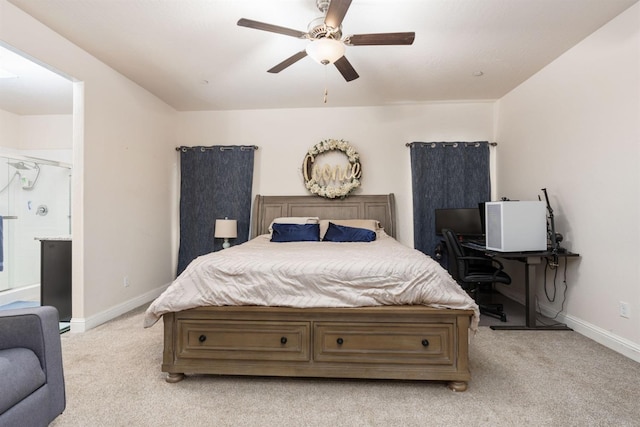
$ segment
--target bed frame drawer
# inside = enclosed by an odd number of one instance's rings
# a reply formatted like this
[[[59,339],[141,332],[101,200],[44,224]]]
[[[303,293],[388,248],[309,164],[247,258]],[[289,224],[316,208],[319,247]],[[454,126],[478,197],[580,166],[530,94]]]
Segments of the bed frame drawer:
[[[436,324],[432,325],[418,324],[368,323],[345,323],[315,322],[314,327],[314,360],[318,362],[347,362],[370,363],[451,365],[455,364],[455,358],[452,343],[454,339],[454,329],[452,324]]]
[[[200,358],[230,360],[308,361],[310,353],[310,322],[267,322],[245,321],[226,321],[222,320],[210,321],[189,320],[178,322],[178,345],[177,352],[180,358]]]
[[[457,391],[465,391],[470,377],[468,358],[469,327],[473,310],[438,309],[422,306],[392,306],[345,308],[301,308],[246,306],[222,306],[218,307],[201,307],[179,312],[164,314],[164,346],[162,370],[168,373],[166,380],[171,383],[181,381],[187,373],[199,374],[337,378],[355,378],[446,381],[450,388]]]

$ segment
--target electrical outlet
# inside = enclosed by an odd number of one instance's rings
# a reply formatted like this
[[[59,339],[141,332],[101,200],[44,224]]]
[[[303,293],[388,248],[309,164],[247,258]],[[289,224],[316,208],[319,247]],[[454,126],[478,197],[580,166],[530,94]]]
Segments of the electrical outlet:
[[[129,278],[128,276],[124,276],[123,281],[123,286],[126,288],[130,286]]]
[[[628,303],[620,301],[619,304],[619,313],[621,317],[628,318],[630,317],[630,308]]]

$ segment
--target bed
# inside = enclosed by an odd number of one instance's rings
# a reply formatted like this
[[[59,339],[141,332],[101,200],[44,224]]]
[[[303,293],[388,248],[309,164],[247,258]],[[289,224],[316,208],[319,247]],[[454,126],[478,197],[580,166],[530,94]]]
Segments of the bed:
[[[470,378],[468,351],[470,334],[477,328],[478,310],[474,302],[436,262],[414,250],[405,247],[395,240],[395,204],[393,194],[381,195],[357,195],[342,199],[326,199],[315,196],[256,196],[253,208],[251,241],[194,260],[164,293],[152,303],[145,314],[145,327],[149,327],[162,317],[164,325],[164,343],[162,371],[168,373],[167,382],[178,382],[188,374],[201,374],[414,380],[443,381],[454,391],[466,391]],[[290,243],[272,243],[269,235],[272,222],[281,217],[315,217],[335,220],[365,219],[377,221],[381,228],[377,233],[378,239],[371,243],[298,242]],[[280,279],[282,288],[264,290],[260,281],[274,283],[271,275],[281,264],[314,265],[312,272],[302,270],[303,284],[298,286],[291,278]],[[347,275],[350,286],[362,288],[354,297],[347,293],[348,304],[335,298],[335,294],[345,293],[345,286],[335,284],[335,276]],[[407,263],[396,262],[389,272],[381,270],[389,254],[399,252]],[[368,272],[348,276],[348,269],[364,260]],[[364,255],[366,245],[378,252],[374,259]],[[423,285],[412,278],[428,275],[430,286]],[[253,268],[267,262],[271,263],[259,273],[251,272]],[[314,256],[315,249],[325,251],[330,248],[330,255]],[[324,274],[325,265],[335,265],[338,270]],[[429,273],[413,272],[428,263]],[[336,286],[335,292],[323,294],[325,286]],[[318,289],[319,295],[305,295],[311,288]],[[241,276],[241,288],[235,292],[237,276]],[[399,280],[403,290],[398,292],[395,282]],[[242,278],[244,273],[253,275],[251,280]],[[350,250],[346,256],[336,251]],[[411,281],[404,278],[404,274],[411,274]],[[207,282],[219,282],[214,288]]]

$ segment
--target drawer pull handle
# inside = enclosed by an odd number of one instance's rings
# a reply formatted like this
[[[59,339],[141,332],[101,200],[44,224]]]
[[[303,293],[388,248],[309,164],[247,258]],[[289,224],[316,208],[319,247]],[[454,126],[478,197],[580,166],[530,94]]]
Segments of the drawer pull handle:
[[[338,338],[337,341],[336,341],[338,345],[342,345],[344,342],[343,338]]]
[[[428,347],[429,345],[429,341],[427,339],[423,339],[422,341],[422,345],[425,347]]]
[[[207,338],[206,335],[200,335],[198,339],[200,343],[201,343],[205,342]]]
[[[286,344],[287,342],[287,338],[283,336],[280,340],[281,344]]]

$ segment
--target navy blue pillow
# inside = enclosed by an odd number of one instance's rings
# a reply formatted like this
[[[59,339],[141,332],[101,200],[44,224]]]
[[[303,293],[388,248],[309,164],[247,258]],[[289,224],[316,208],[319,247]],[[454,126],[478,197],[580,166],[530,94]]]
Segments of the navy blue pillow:
[[[343,242],[370,242],[376,240],[376,233],[373,231],[368,229],[344,226],[339,225],[329,222],[329,226],[325,235],[322,241]]]
[[[272,233],[271,242],[286,242],[309,241],[320,241],[319,232],[319,224],[284,224],[274,223],[272,226]]]

